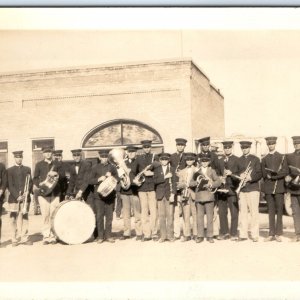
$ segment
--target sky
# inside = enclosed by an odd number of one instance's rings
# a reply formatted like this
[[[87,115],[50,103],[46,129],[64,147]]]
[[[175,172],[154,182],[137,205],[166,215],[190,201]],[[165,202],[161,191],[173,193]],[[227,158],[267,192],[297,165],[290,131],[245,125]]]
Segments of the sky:
[[[128,62],[178,58],[182,57],[191,58],[208,77],[213,85],[220,90],[224,97],[225,117],[225,133],[228,137],[232,135],[259,136],[273,135],[290,137],[294,135],[300,135],[300,128],[298,122],[300,91],[298,81],[300,69],[300,13],[296,10],[273,10],[267,11],[247,10],[200,10],[178,11],[162,10],[134,11],[132,15],[126,10],[109,11],[89,10],[90,14],[82,9],[67,13],[65,9],[45,10],[37,9],[28,11],[0,9],[0,73],[9,73],[24,70],[34,70]]]

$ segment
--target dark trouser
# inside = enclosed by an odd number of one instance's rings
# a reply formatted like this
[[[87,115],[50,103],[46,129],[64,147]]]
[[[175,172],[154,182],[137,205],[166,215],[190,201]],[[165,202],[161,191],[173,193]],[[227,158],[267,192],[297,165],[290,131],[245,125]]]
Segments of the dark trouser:
[[[3,201],[4,200],[0,199],[0,244],[1,242],[1,237],[2,235],[1,236],[2,230],[2,215]]]
[[[90,192],[87,198],[86,202],[92,209],[95,215],[95,218],[97,214],[96,209],[94,195],[94,193]],[[96,226],[93,234],[94,238],[97,238],[98,237],[98,233],[97,226]]]
[[[204,237],[204,216],[206,212],[207,220],[207,228],[206,237],[213,237],[213,219],[214,205],[214,201],[210,201],[212,202],[196,202],[197,216],[197,236],[200,237]]]
[[[233,236],[237,236],[238,220],[238,215],[239,211],[237,198],[236,195],[220,195],[219,198],[218,203],[219,209],[220,231],[220,235],[224,235],[229,233],[228,218],[228,208],[229,208],[231,216],[230,235]]]
[[[160,228],[160,238],[164,240],[167,238],[168,239],[172,239],[174,236],[174,203],[170,203],[165,197],[162,199],[157,201],[158,205],[159,224]]]
[[[114,198],[110,197],[111,198],[106,198],[104,199],[97,194],[95,192],[94,196],[95,195],[94,203],[96,211],[96,221],[97,225],[98,237],[99,239],[103,239],[105,238],[107,239],[111,237],[112,227],[113,212],[114,206]],[[104,216],[105,218],[105,227],[104,224]]]
[[[300,195],[296,195],[292,194],[291,197],[292,217],[293,216],[295,231],[296,235],[300,235]]]
[[[119,217],[121,216],[122,208],[122,199],[120,193],[121,192],[117,192],[116,197],[116,216]]]
[[[278,236],[282,235],[283,231],[282,217],[283,213],[284,195],[282,194],[267,194],[265,195],[268,207],[269,223],[269,236],[280,235]],[[275,217],[277,211],[277,215],[276,226],[275,225]]]

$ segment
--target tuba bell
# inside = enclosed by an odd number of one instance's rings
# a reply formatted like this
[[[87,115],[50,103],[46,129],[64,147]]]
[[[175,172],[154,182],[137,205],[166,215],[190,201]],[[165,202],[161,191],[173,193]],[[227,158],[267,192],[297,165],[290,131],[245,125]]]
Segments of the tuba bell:
[[[127,167],[124,161],[125,157],[125,152],[123,149],[119,148],[114,148],[109,152],[108,157],[108,161],[112,164],[116,166],[119,178],[120,178],[120,182],[121,186],[124,190],[128,190],[131,184],[129,174],[131,170]]]

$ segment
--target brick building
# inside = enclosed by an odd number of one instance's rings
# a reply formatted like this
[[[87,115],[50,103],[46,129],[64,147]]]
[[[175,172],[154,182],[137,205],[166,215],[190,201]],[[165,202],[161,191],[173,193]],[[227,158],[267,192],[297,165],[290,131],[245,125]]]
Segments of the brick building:
[[[41,158],[41,146],[52,145],[57,149],[63,149],[64,160],[71,159],[70,149],[83,148],[86,158],[93,158],[97,156],[97,149],[119,147],[129,144],[139,144],[141,139],[152,139],[157,152],[162,151],[175,152],[174,138],[185,137],[188,141],[187,150],[194,150],[193,138],[207,135],[216,136],[224,136],[224,98],[210,82],[207,76],[189,59],[178,59],[165,61],[156,61],[47,70],[0,75],[0,103],[1,115],[0,158],[8,167],[14,163],[11,152],[20,149],[24,150],[24,164],[31,166]]]

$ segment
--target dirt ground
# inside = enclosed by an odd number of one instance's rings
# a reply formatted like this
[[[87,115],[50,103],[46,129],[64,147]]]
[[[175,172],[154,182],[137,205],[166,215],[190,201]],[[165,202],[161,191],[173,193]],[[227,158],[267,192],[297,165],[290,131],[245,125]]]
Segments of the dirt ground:
[[[249,281],[300,280],[300,262],[299,255],[300,243],[290,242],[294,235],[292,216],[284,216],[284,234],[282,243],[275,242],[263,242],[268,233],[268,221],[267,214],[263,213],[260,217],[260,241],[256,243],[249,241],[239,243],[228,240],[224,241],[217,241],[213,244],[206,242],[197,244],[193,241],[183,243],[179,241],[173,243],[141,242],[134,239],[122,241],[117,238],[121,235],[123,220],[113,220],[113,232],[117,242],[113,244],[108,243],[98,244],[93,242],[77,245],[66,245],[62,244],[50,245],[42,245],[40,230],[42,221],[40,216],[30,215],[30,222],[29,231],[33,246],[20,245],[13,248],[10,243],[8,220],[8,214],[3,215],[2,244],[0,251],[0,267],[6,272],[0,272],[0,282],[50,282],[62,282],[91,281],[95,282],[114,281],[214,281],[222,280],[233,281]]]

